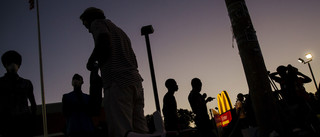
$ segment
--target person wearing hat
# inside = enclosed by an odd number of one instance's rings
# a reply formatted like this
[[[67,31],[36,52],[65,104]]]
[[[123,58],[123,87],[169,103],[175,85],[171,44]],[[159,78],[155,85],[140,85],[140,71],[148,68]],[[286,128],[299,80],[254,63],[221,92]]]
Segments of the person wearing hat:
[[[36,102],[34,96],[33,90],[33,86],[30,80],[22,78],[17,73],[21,65],[22,59],[21,55],[17,51],[11,50],[4,53],[1,58],[3,66],[4,66],[7,72],[3,77],[0,77],[0,120],[0,136],[5,137],[23,136],[28,137],[32,136],[32,129],[30,124],[35,122],[30,121],[35,117],[31,117],[36,115]],[[29,110],[28,101],[29,101],[31,108]]]

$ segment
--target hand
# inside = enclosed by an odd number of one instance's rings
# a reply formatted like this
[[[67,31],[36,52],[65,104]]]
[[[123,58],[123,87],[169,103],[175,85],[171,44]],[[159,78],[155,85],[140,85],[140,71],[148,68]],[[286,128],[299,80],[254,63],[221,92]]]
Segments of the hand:
[[[207,100],[207,102],[211,102],[214,98],[212,97],[208,97]]]
[[[207,94],[205,93],[201,96],[204,98],[208,97],[207,96]]]

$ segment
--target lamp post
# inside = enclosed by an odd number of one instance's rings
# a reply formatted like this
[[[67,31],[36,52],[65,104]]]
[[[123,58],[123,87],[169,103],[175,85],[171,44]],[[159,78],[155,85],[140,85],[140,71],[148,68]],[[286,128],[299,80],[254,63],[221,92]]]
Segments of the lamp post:
[[[299,62],[304,64],[308,64],[308,66],[312,76],[316,89],[317,91],[318,89],[318,87],[315,79],[314,76],[310,63],[312,60],[312,55],[309,53],[308,53],[304,56],[309,60],[307,61],[302,60],[304,59],[299,58],[298,60]]]
[[[157,88],[155,74],[153,62],[151,49],[149,37],[149,34],[152,34],[154,31],[153,27],[151,26],[153,25],[149,25],[147,26],[143,26],[141,29],[141,35],[144,35],[145,37],[147,49],[148,56],[149,62],[150,71],[152,80],[153,87],[155,100],[155,101],[157,112],[158,110],[161,115],[161,112],[159,100]]]

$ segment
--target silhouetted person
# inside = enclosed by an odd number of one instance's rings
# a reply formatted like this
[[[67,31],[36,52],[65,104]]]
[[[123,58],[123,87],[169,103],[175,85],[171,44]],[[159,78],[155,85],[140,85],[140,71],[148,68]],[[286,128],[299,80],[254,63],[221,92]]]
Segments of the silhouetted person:
[[[235,106],[236,112],[237,114],[240,119],[244,119],[246,117],[244,107],[243,108],[244,102],[244,95],[241,93],[240,92],[237,96],[237,98]]]
[[[87,64],[87,69],[91,71],[95,63],[98,62],[103,82],[104,94],[105,99],[104,104],[108,129],[108,133],[110,137],[124,137],[127,133],[129,136],[131,132],[136,133],[148,133],[148,130],[146,120],[144,116],[144,99],[142,83],[143,80],[140,75],[138,70],[138,66],[134,52],[131,46],[131,43],[129,38],[123,30],[106,18],[102,10],[92,7],[85,10],[80,17],[84,25],[93,36],[95,45]]]
[[[288,75],[288,88],[289,94],[288,99],[288,103],[293,113],[293,119],[294,117],[296,123],[292,123],[292,127],[296,129],[308,130],[310,124],[319,124],[318,120],[314,114],[310,113],[312,111],[310,108],[309,100],[309,96],[304,87],[304,84],[307,83],[311,82],[311,79],[307,76],[298,71],[298,69],[294,67],[289,64],[287,67],[288,69],[287,73]]]
[[[287,80],[287,67],[286,67],[282,65],[278,67],[277,66],[276,72],[269,74],[270,78],[274,80],[275,81],[280,84],[281,90],[285,90],[287,89],[287,85],[286,80],[287,82],[286,78]]]
[[[291,104],[299,104],[304,103],[305,100],[308,100],[308,95],[304,87],[304,84],[312,81],[309,77],[298,71],[298,69],[294,67],[289,64],[287,67],[287,82],[288,88],[289,94],[288,92],[289,98],[288,103]]]
[[[83,77],[78,74],[74,74],[72,81],[73,91],[63,95],[62,101],[63,107],[63,113],[66,118],[66,132],[67,136],[74,137],[89,137],[93,135],[94,128],[92,118],[91,110],[89,101],[91,97],[87,94],[83,93],[81,88],[83,83]]]
[[[248,122],[246,116],[246,111],[244,107],[245,99],[244,95],[241,93],[240,92],[237,96],[237,100],[235,105],[236,113],[239,119],[238,118],[239,122],[239,128],[241,129],[248,128],[249,124],[248,126]]]
[[[213,131],[213,126],[209,119],[206,103],[212,101],[213,99],[212,97],[208,97],[207,99],[207,95],[205,93],[202,95],[200,94],[202,87],[202,83],[200,79],[198,78],[193,78],[191,82],[192,88],[191,92],[189,94],[188,99],[193,112],[195,113],[195,123],[199,131],[201,137],[210,137],[214,136]]]
[[[20,77],[17,73],[20,67],[22,62],[22,58],[20,54],[15,51],[11,50],[6,52],[2,56],[2,63],[5,68],[7,72],[4,76],[0,78],[0,89],[1,93],[0,98],[0,136],[5,137],[14,137],[21,136],[28,137],[32,136],[32,129],[33,125],[30,123],[34,123],[33,119],[36,113],[36,103],[33,92],[33,86],[30,80]],[[31,106],[31,109],[29,109],[28,100]]]
[[[279,97],[278,94],[280,94],[283,100],[282,99],[282,103],[284,101],[288,101],[289,92],[291,91],[288,91],[288,80],[287,67],[282,65],[281,65],[277,67],[276,72],[274,72],[270,74],[269,75],[270,78],[276,82],[280,84],[281,89],[274,92],[275,97],[277,98]]]
[[[167,86],[168,91],[165,95],[163,99],[163,110],[165,129],[168,131],[175,131],[179,130],[178,125],[177,107],[176,98],[175,100],[174,93],[178,91],[178,86],[175,80],[173,79],[167,79],[165,83],[166,88]]]

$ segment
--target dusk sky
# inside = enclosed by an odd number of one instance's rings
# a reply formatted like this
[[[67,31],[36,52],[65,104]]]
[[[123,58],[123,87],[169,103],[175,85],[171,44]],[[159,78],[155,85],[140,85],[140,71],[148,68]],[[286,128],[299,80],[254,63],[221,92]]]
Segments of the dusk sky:
[[[232,39],[231,25],[224,0],[39,0],[44,79],[45,98],[47,103],[61,102],[63,94],[73,90],[71,83],[72,76],[77,73],[84,77],[83,91],[88,93],[89,73],[86,68],[87,60],[94,46],[92,36],[84,26],[79,18],[80,14],[87,8],[93,6],[104,10],[106,17],[111,20],[125,31],[131,39],[132,45],[137,57],[140,73],[144,79],[145,115],[153,113],[156,109],[154,99],[147,53],[145,39],[141,34],[140,29],[146,25],[153,25],[154,33],[150,35],[150,39],[161,109],[163,96],[167,91],[163,83],[169,78],[174,78],[177,82],[179,89],[175,95],[178,108],[191,109],[187,98],[191,88],[191,78],[199,77],[203,83],[202,93],[206,93],[210,96],[215,97],[224,89],[229,93],[231,101],[234,105],[238,93],[248,93],[248,88],[236,41]],[[320,81],[320,13],[320,0],[245,0],[255,29],[265,62],[267,70],[274,72],[278,66],[291,64],[299,69],[303,73],[312,78],[308,66],[297,62],[298,58],[304,58],[305,54],[309,52],[314,56],[311,65],[318,85]],[[0,15],[1,19],[0,28],[0,55],[9,50],[16,50],[22,55],[23,61],[19,71],[19,75],[32,81],[37,104],[41,104],[41,93],[37,30],[36,9],[30,10],[28,0],[4,0],[0,6]],[[305,84],[307,91],[312,93],[316,91],[314,83]],[[217,107],[217,100],[208,103],[208,108]],[[6,72],[4,68],[0,67],[0,76]]]

